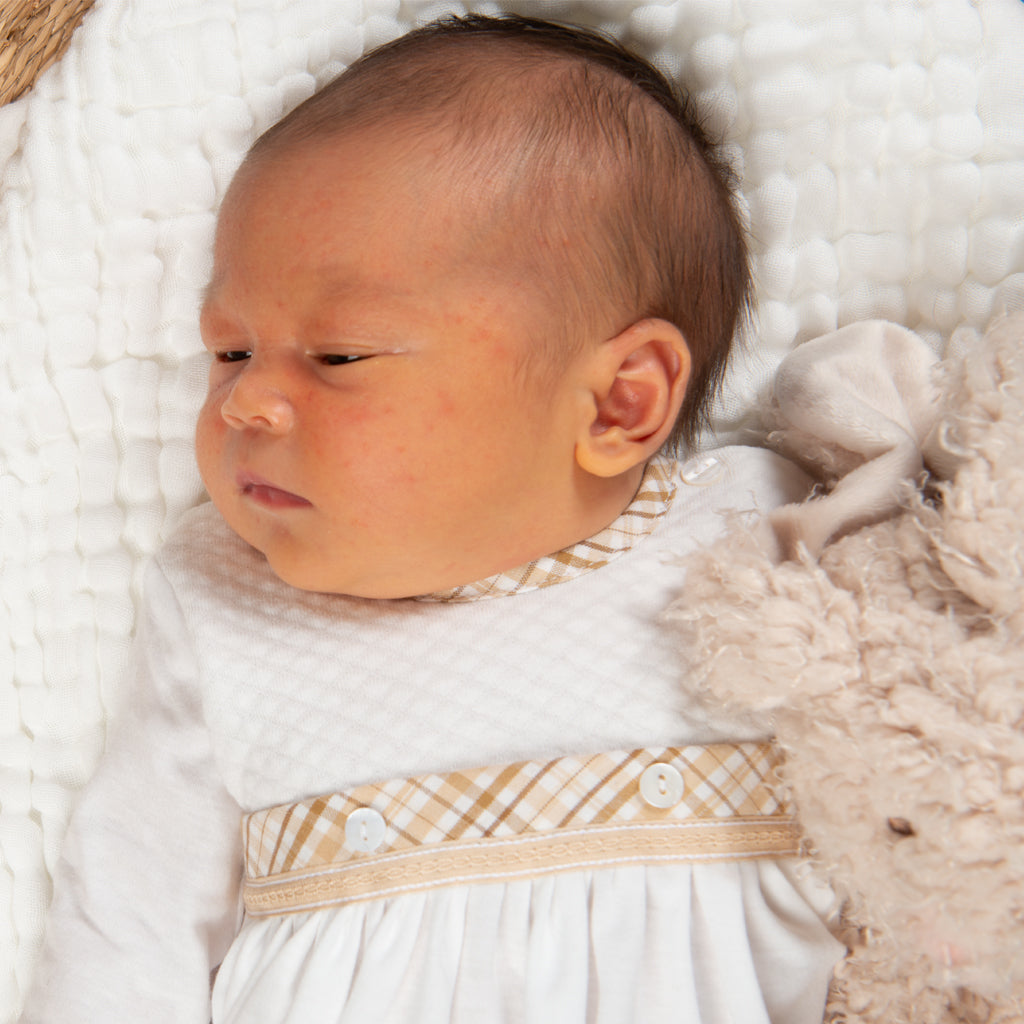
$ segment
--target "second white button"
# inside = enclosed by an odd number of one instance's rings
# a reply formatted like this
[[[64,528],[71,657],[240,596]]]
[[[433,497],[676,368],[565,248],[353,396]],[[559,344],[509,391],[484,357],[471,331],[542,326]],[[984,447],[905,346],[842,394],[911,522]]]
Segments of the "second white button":
[[[346,846],[353,851],[364,852],[372,852],[379,848],[384,839],[386,830],[386,822],[382,815],[377,811],[371,808],[358,808],[347,817],[345,825]]]

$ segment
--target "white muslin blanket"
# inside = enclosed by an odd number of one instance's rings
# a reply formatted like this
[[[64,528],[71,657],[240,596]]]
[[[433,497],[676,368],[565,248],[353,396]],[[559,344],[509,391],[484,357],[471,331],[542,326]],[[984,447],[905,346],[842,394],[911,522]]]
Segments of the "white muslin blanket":
[[[123,697],[125,656],[134,626],[141,567],[179,516],[203,497],[192,454],[192,427],[206,379],[195,310],[210,267],[209,248],[217,205],[238,162],[254,137],[364,51],[415,24],[448,12],[509,10],[599,25],[646,53],[694,93],[712,128],[724,135],[740,174],[753,244],[758,312],[716,414],[720,433],[737,432],[781,358],[800,342],[865,318],[888,319],[916,331],[935,349],[973,344],[996,313],[1024,307],[1024,4],[1016,0],[546,0],[542,2],[418,3],[395,0],[96,0],[62,61],[44,75],[30,94],[0,111],[0,923],[0,1024],[15,1019],[40,944],[52,873],[74,796],[91,775],[104,745],[106,721]]]

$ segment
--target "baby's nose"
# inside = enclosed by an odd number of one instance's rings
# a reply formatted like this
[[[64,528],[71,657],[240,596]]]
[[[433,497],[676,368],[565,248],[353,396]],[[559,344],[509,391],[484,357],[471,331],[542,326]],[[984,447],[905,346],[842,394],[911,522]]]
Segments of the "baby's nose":
[[[260,371],[253,365],[248,365],[241,372],[232,385],[221,407],[222,416],[227,423],[236,429],[256,429],[276,433],[287,433],[294,425],[294,410],[286,391],[271,375]]]

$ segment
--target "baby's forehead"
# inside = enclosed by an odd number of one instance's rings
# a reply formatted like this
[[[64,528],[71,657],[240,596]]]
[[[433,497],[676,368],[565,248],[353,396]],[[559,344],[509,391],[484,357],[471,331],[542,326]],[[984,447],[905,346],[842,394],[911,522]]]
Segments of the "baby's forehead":
[[[534,155],[523,151],[512,125],[499,130],[444,117],[426,120],[421,117],[396,113],[368,122],[360,118],[335,122],[328,131],[283,138],[271,148],[254,151],[239,169],[220,211],[219,224],[265,202],[304,203],[312,169],[326,168],[330,191],[338,193],[373,191],[373,201],[386,207],[392,195],[396,203],[412,201],[411,215],[432,223],[447,240],[460,240],[471,253],[495,246],[512,246],[526,239],[535,240],[553,214],[557,191],[565,184],[555,167],[547,174]]]
[[[424,278],[440,272],[473,275],[490,273],[525,280],[518,258],[545,219],[538,211],[540,199],[513,215],[498,174],[485,166],[469,171],[462,145],[449,138],[425,152],[409,144],[403,127],[377,125],[333,134],[327,139],[307,139],[266,153],[241,168],[221,208],[216,232],[212,292],[231,266],[249,262],[255,255],[247,250],[256,223],[264,225],[260,244],[273,246],[275,259],[292,261],[309,252],[328,292],[337,286],[332,274],[346,281],[359,278],[358,271],[379,269],[386,256],[393,271]]]

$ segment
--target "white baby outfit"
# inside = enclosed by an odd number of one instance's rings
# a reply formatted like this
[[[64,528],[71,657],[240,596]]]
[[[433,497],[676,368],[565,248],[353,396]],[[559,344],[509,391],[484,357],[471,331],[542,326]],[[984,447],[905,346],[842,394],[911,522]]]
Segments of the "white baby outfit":
[[[205,1024],[210,1018],[209,974],[219,962],[212,1009],[215,1024],[424,1024],[428,1022],[818,1024],[829,978],[841,950],[820,921],[828,899],[802,879],[791,859],[717,859],[664,863],[629,860],[492,880],[475,878],[284,913],[240,916],[241,820],[282,804],[279,820],[291,819],[294,802],[410,777],[608,752],[764,741],[758,722],[715,719],[694,707],[679,684],[681,656],[658,616],[685,584],[680,558],[720,534],[726,511],[766,509],[803,496],[807,480],[789,464],[762,450],[731,448],[683,466],[658,464],[644,478],[649,497],[588,543],[488,581],[419,599],[376,601],[298,592],[276,579],[261,556],[233,534],[210,504],[188,514],[148,574],[133,701],[73,819],[50,920],[48,948],[25,1022]]]

